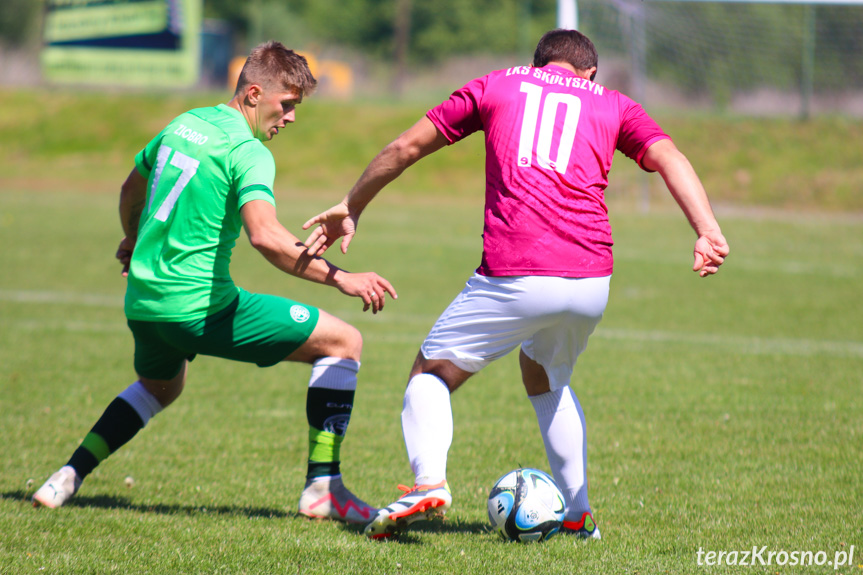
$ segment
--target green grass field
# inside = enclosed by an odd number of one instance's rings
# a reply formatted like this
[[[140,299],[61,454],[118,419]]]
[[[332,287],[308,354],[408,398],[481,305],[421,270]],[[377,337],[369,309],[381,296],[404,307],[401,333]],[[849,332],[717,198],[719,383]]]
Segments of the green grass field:
[[[616,262],[609,307],[572,379],[588,419],[590,496],[604,540],[585,542],[559,537],[541,545],[503,544],[486,527],[485,497],[496,478],[516,466],[548,468],[532,409],[520,385],[515,354],[489,367],[452,397],[456,428],[448,472],[456,503],[444,521],[417,528],[393,543],[369,542],[356,527],[301,519],[293,514],[304,477],[306,451],[305,392],[309,367],[286,364],[267,369],[203,357],[194,360],[184,396],[95,471],[69,506],[56,510],[32,509],[28,497],[69,456],[109,402],[133,380],[132,343],[122,312],[123,281],[112,255],[120,238],[116,192],[138,147],[168,118],[206,97],[134,99],[135,106],[96,114],[84,98],[61,94],[42,116],[9,112],[25,98],[3,93],[10,107],[0,107],[0,137],[25,133],[25,143],[0,159],[0,468],[0,573],[223,573],[228,574],[437,573],[863,573],[862,450],[863,312],[858,300],[863,272],[863,217],[846,213],[860,208],[859,166],[830,165],[852,192],[824,213],[807,215],[811,200],[801,193],[798,211],[761,211],[784,202],[740,200],[721,192],[718,214],[733,253],[717,277],[702,280],[689,270],[693,236],[682,216],[654,197],[648,214],[637,209],[639,177],[621,162],[614,169],[622,184],[610,191]],[[363,369],[342,465],[348,485],[371,503],[388,504],[398,493],[395,485],[412,481],[402,441],[399,416],[407,372],[424,335],[479,262],[481,141],[430,158],[369,208],[348,256],[332,255],[333,262],[353,270],[374,269],[392,281],[401,296],[378,315],[362,314],[359,300],[280,274],[240,238],[234,257],[234,278],[246,289],[288,296],[315,304],[359,326],[365,337]],[[279,164],[279,216],[290,230],[338,199],[377,149],[416,118],[422,109],[309,105],[307,120],[272,144]],[[727,566],[698,565],[699,552],[739,551],[823,553],[824,561],[847,556],[854,545],[853,565],[783,565]],[[719,182],[723,166],[742,166],[729,145],[706,171]],[[765,125],[766,137],[793,146],[790,124]],[[692,135],[690,158],[709,155]],[[696,126],[721,125],[720,119],[693,119]],[[784,172],[806,171],[791,159]]]

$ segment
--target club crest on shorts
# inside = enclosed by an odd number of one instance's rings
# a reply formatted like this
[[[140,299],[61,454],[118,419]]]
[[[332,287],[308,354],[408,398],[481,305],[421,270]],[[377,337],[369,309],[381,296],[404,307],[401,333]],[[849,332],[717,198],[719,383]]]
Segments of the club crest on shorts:
[[[311,315],[309,311],[306,307],[299,305],[293,305],[290,309],[290,314],[293,320],[299,323],[303,323],[309,319]]]

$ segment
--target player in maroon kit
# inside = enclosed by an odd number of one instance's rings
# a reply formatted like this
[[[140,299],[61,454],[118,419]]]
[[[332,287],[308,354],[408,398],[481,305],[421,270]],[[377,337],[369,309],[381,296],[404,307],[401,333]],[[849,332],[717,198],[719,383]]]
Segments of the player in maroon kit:
[[[686,158],[638,103],[593,81],[597,68],[597,53],[590,39],[574,30],[553,30],[542,36],[531,65],[492,72],[467,84],[378,153],[342,203],[306,222],[305,229],[319,223],[306,242],[310,254],[320,255],[342,235],[341,251],[346,252],[361,213],[378,192],[417,160],[480,130],[486,139],[486,180],[482,262],[465,288],[442,314],[423,343],[412,370],[405,394],[402,424],[415,484],[403,497],[380,511],[364,531],[372,538],[390,537],[412,522],[445,512],[453,502],[446,478],[447,453],[453,439],[450,394],[476,372],[519,346],[523,384],[536,412],[551,470],[568,503],[563,529],[584,538],[600,538],[587,495],[585,419],[580,405],[569,384],[574,365],[605,310],[613,266],[611,233],[604,196],[615,150],[619,150],[646,170],[659,173],[696,233],[693,269],[703,277],[716,273],[729,251],[700,180]]]

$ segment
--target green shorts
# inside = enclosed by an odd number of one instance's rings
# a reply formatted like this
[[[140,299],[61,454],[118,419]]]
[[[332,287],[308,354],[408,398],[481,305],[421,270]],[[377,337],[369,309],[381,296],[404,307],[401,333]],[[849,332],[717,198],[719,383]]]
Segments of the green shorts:
[[[185,360],[191,360],[198,354],[257,364],[261,367],[269,367],[282,361],[301,346],[310,336],[318,321],[319,312],[317,308],[276,296],[256,294],[241,289],[238,297],[224,309],[205,318],[191,321],[169,322],[127,320],[135,340],[135,369],[138,375],[146,378],[165,380],[171,379],[179,373]]]

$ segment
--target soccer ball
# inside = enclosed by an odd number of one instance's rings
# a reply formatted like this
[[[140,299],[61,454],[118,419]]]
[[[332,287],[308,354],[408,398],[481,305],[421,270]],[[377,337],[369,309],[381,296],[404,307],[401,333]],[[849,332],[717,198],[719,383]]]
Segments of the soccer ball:
[[[565,504],[563,495],[552,477],[540,470],[531,468],[520,468],[509,472],[500,478],[491,489],[488,499],[488,515],[492,528],[500,534],[504,540],[522,542],[544,541],[552,537],[561,528],[565,512]]]

